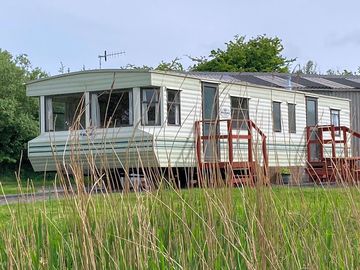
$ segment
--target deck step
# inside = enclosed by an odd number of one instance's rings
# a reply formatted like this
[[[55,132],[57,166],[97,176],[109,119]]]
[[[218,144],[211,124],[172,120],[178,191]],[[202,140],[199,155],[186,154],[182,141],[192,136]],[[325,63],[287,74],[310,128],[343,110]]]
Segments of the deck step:
[[[251,165],[246,167],[240,168],[234,168],[232,171],[231,183],[233,186],[246,185],[253,185],[256,178],[255,167],[252,163]]]
[[[252,177],[248,175],[240,175],[242,176],[237,175],[233,175],[233,176],[231,180],[231,184],[234,186],[240,186],[238,185],[244,186],[253,185],[253,177]]]

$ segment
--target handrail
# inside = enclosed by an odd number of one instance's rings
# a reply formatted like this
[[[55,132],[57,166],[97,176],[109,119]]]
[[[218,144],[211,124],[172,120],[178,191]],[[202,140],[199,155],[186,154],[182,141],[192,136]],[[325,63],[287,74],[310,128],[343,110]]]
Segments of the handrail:
[[[307,126],[307,128],[315,128],[320,129],[326,131],[331,131],[332,127],[335,131],[347,130],[345,131],[353,135],[358,138],[360,138],[360,133],[353,130],[346,126],[342,126],[326,125],[318,125],[314,126]]]
[[[360,137],[360,133],[353,130],[346,126],[322,125],[318,125],[314,126],[306,126],[307,146],[307,153],[308,165],[307,172],[312,179],[317,181],[326,178],[331,181],[335,181],[339,176],[342,181],[352,180],[359,181],[360,179],[360,175],[356,168],[359,165],[355,164],[360,160],[360,157],[349,157],[348,144],[349,139],[353,136],[359,139]],[[313,159],[310,149],[312,144],[315,145],[320,145],[318,159]],[[324,153],[324,146],[331,143],[331,157],[325,156]],[[337,157],[338,152],[335,150],[338,143],[343,147],[343,154]],[[330,132],[331,137],[324,139],[324,132]],[[335,131],[338,131],[338,137],[336,137]],[[317,136],[312,137],[312,133]]]
[[[323,160],[324,158],[323,148],[325,144],[332,143],[332,157],[335,158],[336,156],[336,144],[344,144],[344,153],[345,157],[348,157],[348,151],[347,146],[348,138],[347,133],[357,138],[360,138],[360,133],[353,130],[346,126],[323,125],[317,125],[315,126],[307,126],[306,128],[308,151],[308,162],[311,162],[311,157],[309,152],[310,150],[310,144],[320,144],[322,147],[320,153],[320,159]],[[316,129],[316,130],[320,131],[319,135],[316,139],[312,139],[310,134],[312,129]],[[331,139],[324,139],[323,131],[331,133]],[[342,132],[342,139],[336,140],[335,131]]]
[[[360,133],[353,130],[345,126],[341,126],[346,129],[347,132],[351,134],[351,135],[356,137],[359,138],[360,138]]]
[[[264,166],[265,171],[264,172],[266,177],[268,174],[268,163],[269,165],[268,156],[266,142],[267,137],[261,129],[251,120],[244,120],[222,119],[218,119],[214,120],[201,120],[195,121],[196,150],[198,163],[201,165],[201,140],[220,139],[228,139],[229,149],[229,156],[228,161],[232,166],[233,162],[233,154],[232,139],[248,139],[248,161],[253,163],[252,152],[252,135],[251,130],[254,129],[261,137],[262,150],[262,154]],[[200,123],[212,124],[216,125],[222,122],[227,122],[227,134],[225,135],[201,135],[200,128]],[[248,135],[233,135],[233,130],[232,123],[237,122],[246,123],[248,132]]]

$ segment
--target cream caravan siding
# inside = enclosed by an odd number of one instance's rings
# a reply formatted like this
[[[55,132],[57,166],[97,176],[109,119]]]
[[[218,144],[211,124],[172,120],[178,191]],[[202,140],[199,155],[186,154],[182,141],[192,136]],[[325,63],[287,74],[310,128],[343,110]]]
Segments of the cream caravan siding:
[[[251,86],[244,86],[224,83],[220,87],[220,106],[230,111],[230,96],[235,96],[249,98],[249,113],[250,119],[267,135],[267,146],[269,157],[269,166],[306,166],[306,105],[305,100],[306,94],[301,92],[280,89]],[[340,110],[341,125],[349,125],[350,115],[349,106],[349,100],[329,98],[325,96],[317,96],[318,100],[318,105],[319,125],[326,125],[330,124],[330,110],[331,108]],[[272,101],[281,102],[281,111],[282,127],[281,132],[273,132],[272,109]],[[296,104],[296,133],[289,133],[288,120],[288,103]],[[246,141],[238,141],[235,149],[238,153],[238,157],[242,158],[247,156],[247,146]],[[254,138],[258,143],[254,145],[254,150],[257,154],[258,162],[262,162],[260,138]],[[226,133],[225,126],[223,126],[223,132]],[[325,154],[330,154],[327,150]],[[226,153],[226,145],[224,150]]]
[[[153,129],[155,138],[155,149],[159,162],[163,167],[172,166],[186,167],[191,166],[196,166],[195,157],[194,124],[196,120],[201,120],[201,81],[197,79],[154,73],[152,73],[152,85],[161,87],[164,99],[163,110],[163,123],[162,127],[150,128],[144,127],[145,131],[149,132]],[[181,126],[172,126],[167,124],[167,96],[166,91],[167,89],[178,90],[180,91],[181,114]]]
[[[305,93],[265,87],[214,82],[219,85],[219,103],[220,119],[229,119],[221,115],[222,111],[230,111],[230,96],[249,97],[249,111],[250,117],[267,136],[267,144],[270,166],[306,166],[306,112]],[[195,164],[194,133],[194,122],[202,118],[201,87],[201,80],[177,76],[152,73],[152,85],[162,86],[166,89],[181,90],[181,111],[182,127],[166,126],[166,99],[164,99],[164,128],[159,128],[154,132],[155,138],[155,149],[160,163],[164,166],[175,166]],[[349,112],[349,100],[331,98],[324,96],[317,96],[318,102],[319,125],[330,124],[330,108],[341,110],[341,124],[348,125],[350,117]],[[272,111],[272,101],[281,102],[282,132],[273,132]],[[234,141],[234,160],[239,161],[247,161],[247,141]],[[288,103],[296,104],[296,133],[288,133]],[[258,143],[254,143],[255,158],[262,164],[261,145],[261,139],[254,133],[253,140]],[[220,140],[220,154],[223,161],[228,157],[227,140]],[[221,123],[220,128],[221,134],[227,134],[226,123]]]
[[[37,96],[63,94],[76,93],[80,92],[106,90],[111,89],[113,83],[114,81],[114,89],[148,86],[151,84],[150,77],[150,73],[146,72],[132,72],[110,71],[103,70],[105,71],[95,71],[78,73],[66,75],[62,75],[51,78],[33,82],[27,85],[27,96]]]
[[[28,154],[33,167],[35,171],[49,171],[56,170],[56,165],[73,164],[75,160],[85,168],[89,168],[89,164],[107,168],[128,168],[151,167],[160,166],[154,153],[152,134],[126,127],[106,130],[102,129],[86,131],[69,132],[65,131],[52,133],[45,133],[34,139],[28,143]],[[71,162],[69,158],[75,158]]]

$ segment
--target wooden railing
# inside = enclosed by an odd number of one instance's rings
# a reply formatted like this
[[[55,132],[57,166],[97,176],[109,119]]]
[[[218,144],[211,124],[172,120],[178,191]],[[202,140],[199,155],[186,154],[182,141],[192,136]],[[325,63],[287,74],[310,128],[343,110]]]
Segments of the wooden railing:
[[[319,159],[320,161],[324,160],[324,146],[331,143],[331,150],[332,158],[336,158],[336,147],[339,143],[344,150],[344,157],[349,157],[348,146],[348,139],[352,137],[360,138],[360,133],[356,132],[345,126],[323,125],[317,126],[310,126],[306,127],[307,145],[307,159],[309,163],[314,162],[311,158],[311,150],[310,152],[311,145],[319,145],[320,147]],[[330,132],[330,139],[324,139],[324,132]],[[315,139],[311,136],[313,131],[315,135]],[[336,132],[339,132],[339,137],[337,138]]]
[[[319,181],[338,181],[351,183],[360,181],[360,172],[359,167],[360,157],[352,157],[349,155],[348,146],[349,139],[354,138],[360,138],[360,133],[356,132],[345,126],[323,125],[318,126],[310,126],[306,128],[307,146],[307,158],[308,162],[307,167],[307,172],[311,180],[318,182]],[[329,154],[325,157],[324,152],[325,146],[331,144],[331,155]],[[316,158],[312,158],[311,145],[318,146],[316,154]],[[327,131],[331,135],[324,136]]]
[[[265,170],[265,174],[268,175],[268,158],[266,140],[266,136],[253,121],[249,120],[235,120],[228,119],[224,120],[204,120],[195,122],[196,153],[197,162],[200,167],[206,162],[202,157],[202,144],[204,140],[217,141],[221,139],[227,139],[228,149],[228,156],[227,160],[223,161],[215,161],[219,167],[223,167],[229,165],[234,168],[239,166],[240,162],[234,162],[233,140],[247,140],[248,151],[247,152],[248,155],[247,162],[255,162],[253,152],[253,131],[257,132],[261,139],[261,149],[263,164]],[[201,131],[204,128],[200,125],[209,124],[210,128],[215,128],[216,131],[214,135],[203,135]],[[245,127],[245,133],[247,130],[247,134],[233,134],[233,123],[236,123],[239,128],[240,125]],[[220,134],[218,130],[221,122],[227,122],[227,134]]]

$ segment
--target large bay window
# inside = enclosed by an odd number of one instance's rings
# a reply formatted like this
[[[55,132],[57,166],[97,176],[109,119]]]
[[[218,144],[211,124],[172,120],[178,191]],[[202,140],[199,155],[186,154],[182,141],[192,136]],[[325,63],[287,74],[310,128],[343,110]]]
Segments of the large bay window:
[[[156,88],[142,88],[141,91],[141,114],[142,124],[146,126],[151,126],[160,125],[161,119],[160,95],[160,89]]]
[[[64,131],[69,129],[70,127],[75,128],[85,128],[85,108],[84,103],[83,94],[70,94],[68,95],[61,95],[51,96],[45,97],[45,131]],[[80,116],[80,121],[76,123],[76,121]]]
[[[132,107],[132,90],[114,90],[112,91],[104,91],[95,93],[91,93],[90,98],[91,105],[90,116],[90,125],[94,127],[109,128],[114,127],[129,126],[133,124]]]
[[[167,90],[167,102],[168,124],[171,125],[179,125],[181,124],[180,115],[180,91],[174,90]]]

